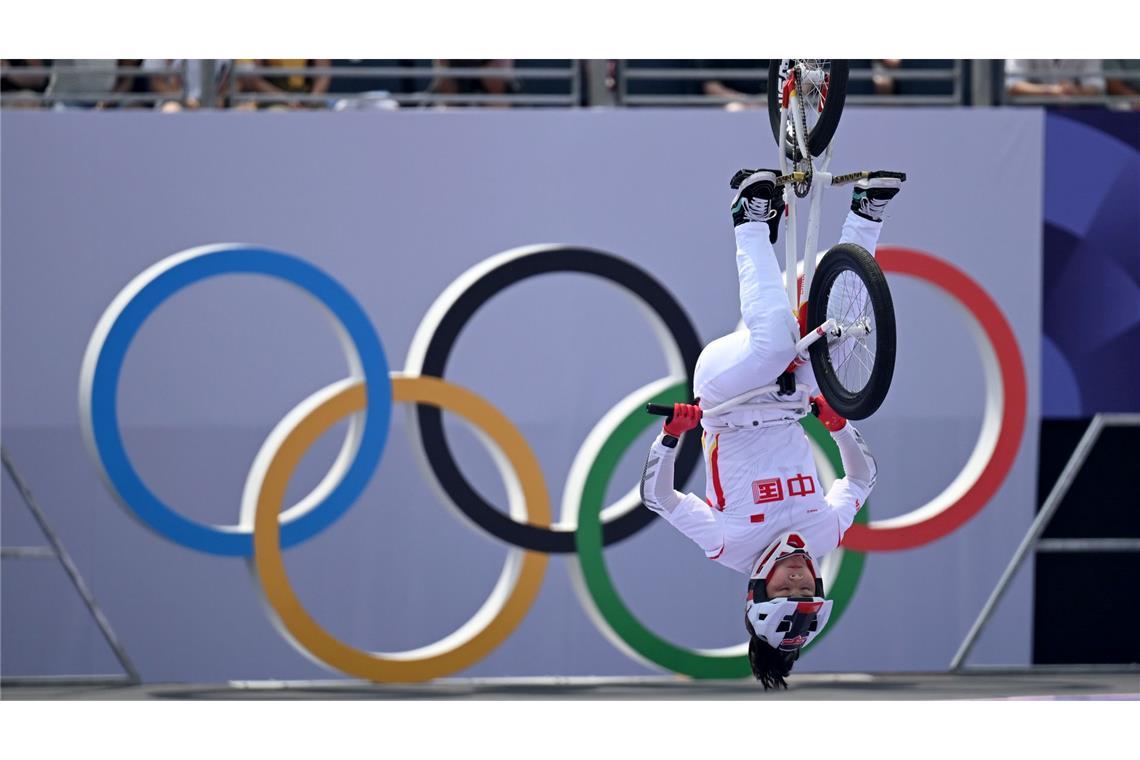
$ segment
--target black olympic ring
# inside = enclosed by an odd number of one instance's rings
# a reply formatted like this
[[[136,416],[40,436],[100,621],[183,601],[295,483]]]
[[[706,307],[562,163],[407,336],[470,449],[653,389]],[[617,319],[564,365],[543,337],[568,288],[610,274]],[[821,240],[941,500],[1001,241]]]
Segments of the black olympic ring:
[[[673,295],[646,271],[612,254],[579,247],[551,246],[510,260],[482,275],[459,296],[441,319],[428,344],[422,363],[421,374],[443,378],[451,350],[463,328],[480,307],[501,291],[522,280],[546,273],[567,272],[595,275],[623,287],[638,297],[660,317],[679,349],[686,375],[687,388],[693,388],[693,375],[702,344],[687,314]],[[514,546],[544,553],[572,553],[576,550],[574,530],[545,528],[518,522],[494,507],[477,492],[461,472],[446,439],[440,408],[419,404],[416,411],[425,455],[439,483],[457,507],[472,521],[488,533]],[[603,525],[603,544],[609,546],[631,537],[653,521],[657,516],[643,505]],[[701,456],[699,436],[685,436],[678,453],[676,479],[682,483],[689,478]]]

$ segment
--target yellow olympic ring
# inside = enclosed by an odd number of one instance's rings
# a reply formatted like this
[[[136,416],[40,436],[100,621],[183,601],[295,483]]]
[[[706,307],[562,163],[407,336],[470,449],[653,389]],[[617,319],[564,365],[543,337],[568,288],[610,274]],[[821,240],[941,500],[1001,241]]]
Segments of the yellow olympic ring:
[[[521,622],[538,595],[549,559],[545,553],[512,549],[497,584],[482,608],[463,627],[436,643],[412,651],[397,653],[372,653],[352,647],[332,636],[309,615],[294,593],[286,572],[281,551],[279,518],[289,480],[305,452],[329,428],[343,418],[366,409],[365,385],[357,378],[349,378],[320,390],[285,416],[264,443],[254,463],[243,496],[243,522],[252,518],[254,555],[252,562],[266,600],[286,638],[320,663],[361,678],[376,681],[424,681],[461,670],[482,659],[505,640]],[[506,483],[512,517],[543,527],[551,525],[551,512],[546,485],[537,458],[519,431],[489,403],[472,392],[435,377],[392,377],[393,401],[425,403],[454,412],[468,421],[498,449],[500,470]]]

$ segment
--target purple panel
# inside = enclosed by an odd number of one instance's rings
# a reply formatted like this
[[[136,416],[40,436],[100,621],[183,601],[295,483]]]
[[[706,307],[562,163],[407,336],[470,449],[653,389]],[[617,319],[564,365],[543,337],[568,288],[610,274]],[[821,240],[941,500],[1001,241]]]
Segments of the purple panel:
[[[1042,366],[1042,414],[1048,417],[1091,416],[1099,412],[1140,412],[1140,361],[1140,259],[1140,113],[1055,113],[1047,115],[1045,184],[1043,328],[1049,361]],[[1072,397],[1074,380],[1079,394],[1074,405]]]

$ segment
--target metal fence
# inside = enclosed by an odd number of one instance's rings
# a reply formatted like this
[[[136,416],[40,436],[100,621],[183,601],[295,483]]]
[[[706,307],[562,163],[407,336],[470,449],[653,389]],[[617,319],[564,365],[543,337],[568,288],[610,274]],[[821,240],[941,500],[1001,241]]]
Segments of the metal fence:
[[[768,61],[742,62],[736,67],[710,66],[713,62],[657,61],[645,62],[617,61],[618,103],[630,106],[723,106],[735,104],[766,108]],[[850,68],[847,102],[856,105],[966,105],[965,65],[962,60],[933,61],[921,68],[891,67],[870,61],[856,63]],[[910,92],[876,92],[879,86],[892,89],[911,84],[926,84]],[[709,85],[732,82],[739,88],[734,94],[725,94],[725,87],[710,87]]]
[[[469,65],[447,66],[434,63],[427,65],[358,66],[312,66],[297,68],[238,65],[227,79],[225,95],[227,101],[235,105],[243,103],[269,104],[292,103],[336,106],[356,102],[363,105],[393,102],[399,106],[552,106],[573,107],[581,104],[581,71],[576,60],[534,66],[518,62],[499,67]],[[289,78],[339,78],[345,81],[406,83],[410,80],[415,91],[403,91],[407,85],[378,89],[374,87],[336,93],[256,93],[243,89],[242,84],[255,78]],[[457,92],[449,92],[439,87],[439,82],[454,82]],[[501,83],[502,93],[492,92],[494,83]]]
[[[187,85],[191,80],[189,67],[200,62],[185,60],[176,65],[123,65],[113,59],[101,60],[96,59],[80,60],[55,60],[51,65],[14,66],[5,61],[0,67],[0,76],[6,83],[5,91],[0,96],[0,102],[5,107],[49,106],[83,108],[111,105],[115,106],[136,105],[153,106],[165,100],[187,101]],[[153,78],[175,77],[179,83],[172,92],[154,90]],[[41,80],[21,88],[21,82]]]
[[[1048,105],[1078,107],[1101,106],[1125,110],[1140,108],[1140,60],[1115,60],[1106,62],[1078,61],[1005,61],[1003,68],[1004,85],[1001,89],[1000,101],[1001,105]],[[1018,85],[1027,86],[1024,92],[1015,91]],[[1101,64],[1089,66],[1090,62]]]
[[[691,107],[764,107],[769,61],[625,60],[517,60],[509,61],[367,60],[287,61],[216,60],[132,61],[108,60],[56,60],[47,65],[17,66],[6,60],[0,67],[5,89],[0,98],[3,107],[101,108],[150,107],[174,110],[187,107],[276,108],[385,108],[477,106],[496,107],[682,106]],[[1140,109],[1140,61],[1033,62],[960,60],[851,61],[847,102],[856,105],[973,106],[1009,105],[1102,106],[1121,109]],[[1095,71],[1099,85],[1088,91],[1044,87],[1022,94],[1012,91],[1014,65],[1043,64],[1020,77],[1038,83],[1060,82]],[[1059,64],[1081,64],[1079,70],[1068,70]],[[712,86],[729,81],[734,87]]]
[[[1140,427],[1140,414],[1112,414],[1100,413],[1095,415],[1070,457],[1044,503],[949,665],[950,671],[962,671],[968,668],[966,662],[975,644],[1022,565],[1032,552],[1067,553],[1140,552],[1140,538],[1112,537],[1085,539],[1041,539],[1042,535],[1064,500],[1103,431],[1107,427]]]

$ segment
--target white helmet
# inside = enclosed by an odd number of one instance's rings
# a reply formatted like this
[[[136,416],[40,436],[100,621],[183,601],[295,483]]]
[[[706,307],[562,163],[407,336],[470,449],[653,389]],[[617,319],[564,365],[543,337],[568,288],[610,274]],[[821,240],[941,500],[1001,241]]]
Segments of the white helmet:
[[[824,599],[823,582],[815,568],[811,555],[803,538],[798,533],[787,533],[778,538],[762,554],[749,583],[746,608],[746,625],[753,634],[775,649],[787,652],[796,651],[810,642],[826,626],[834,602]],[[766,582],[779,562],[795,555],[803,555],[815,579],[815,595],[811,597],[780,597],[769,600],[766,590]]]

